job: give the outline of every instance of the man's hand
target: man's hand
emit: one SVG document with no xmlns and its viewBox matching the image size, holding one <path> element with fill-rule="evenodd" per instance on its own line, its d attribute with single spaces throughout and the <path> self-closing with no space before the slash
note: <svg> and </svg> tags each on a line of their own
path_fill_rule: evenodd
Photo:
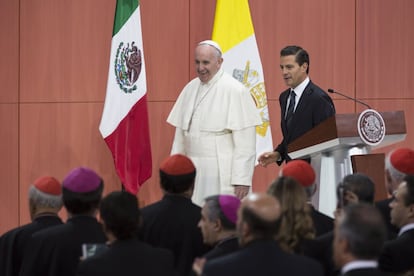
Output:
<svg viewBox="0 0 414 276">
<path fill-rule="evenodd" d="M 280 153 L 276 151 L 272 151 L 274 152 L 266 152 L 260 155 L 258 159 L 259 164 L 264 167 L 265 167 L 270 164 L 275 162 L 281 158 Z"/>
<path fill-rule="evenodd" d="M 234 186 L 234 192 L 236 196 L 237 197 L 241 200 L 242 199 L 248 194 L 250 187 L 251 186 L 235 185 Z"/>
<path fill-rule="evenodd" d="M 194 272 L 197 276 L 201 276 L 203 271 L 204 266 L 206 262 L 206 258 L 195 258 L 194 262 L 192 267 Z"/>
</svg>

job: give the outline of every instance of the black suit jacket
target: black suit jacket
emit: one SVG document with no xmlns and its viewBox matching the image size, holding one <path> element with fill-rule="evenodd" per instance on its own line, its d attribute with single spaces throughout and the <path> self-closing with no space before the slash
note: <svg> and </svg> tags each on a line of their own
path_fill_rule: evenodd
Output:
<svg viewBox="0 0 414 276">
<path fill-rule="evenodd" d="M 33 233 L 49 227 L 62 224 L 62 220 L 58 216 L 54 215 L 43 215 L 36 218 L 30 223 L 11 230 L 3 235 L 0 244 L 0 275 L 5 276 L 11 276 L 18 275 L 22 262 L 24 253 L 28 250 L 27 247 Z"/>
<path fill-rule="evenodd" d="M 160 248 L 154 248 L 147 244 L 136 239 L 128 239 L 130 240 L 116 241 L 107 249 L 105 251 L 87 259 L 85 261 L 81 261 L 78 267 L 78 271 L 76 275 L 81 276 L 109 276 L 120 275 L 125 276 L 140 275 L 163 276 L 173 275 L 173 255 L 169 250 Z"/>
<path fill-rule="evenodd" d="M 204 245 L 201 230 L 197 226 L 201 216 L 201 208 L 192 203 L 191 199 L 176 195 L 165 195 L 160 201 L 142 208 L 142 224 L 139 235 L 141 240 L 150 244 L 156 247 L 160 247 L 168 249 L 172 251 L 175 257 L 175 268 L 180 275 L 188 275 L 191 271 L 194 258 L 202 256 L 207 250 L 206 246 Z"/>
<path fill-rule="evenodd" d="M 227 276 L 231 275 L 244 276 L 258 276 L 277 275 L 300 276 L 306 275 L 313 276 L 323 275 L 321 266 L 315 261 L 309 258 L 302 256 L 287 253 L 281 250 L 276 241 L 272 240 L 257 240 L 250 243 L 245 247 L 235 252 L 219 258 L 208 261 L 205 265 L 203 271 L 203 276 Z"/>
<path fill-rule="evenodd" d="M 313 222 L 315 230 L 315 233 L 316 237 L 320 236 L 331 231 L 333 231 L 334 226 L 333 219 L 330 217 L 322 213 L 317 210 L 311 205 L 311 215 Z"/>
<path fill-rule="evenodd" d="M 82 243 L 106 243 L 106 237 L 102 229 L 102 225 L 94 217 L 79 215 L 71 218 L 64 224 L 48 228 L 44 230 L 34 233 L 29 244 L 30 250 L 24 255 L 20 276 L 58 276 L 74 276 L 76 272 L 78 264 L 82 255 Z"/>
<path fill-rule="evenodd" d="M 216 246 L 204 255 L 203 257 L 209 260 L 226 255 L 238 250 L 239 250 L 239 246 L 238 239 L 237 237 L 233 237 L 219 242 Z"/>
<path fill-rule="evenodd" d="M 287 107 L 287 102 L 290 92 L 290 88 L 281 93 L 279 100 L 281 111 L 281 128 L 283 136 L 283 139 L 280 144 L 276 147 L 275 151 L 279 152 L 282 159 L 278 162 L 279 166 L 284 160 L 290 161 L 290 158 L 287 154 L 287 145 L 317 125 L 335 114 L 335 108 L 332 99 L 320 88 L 310 81 L 306 87 L 298 103 L 292 118 L 292 129 L 288 130 L 285 119 L 285 115 Z"/>
<path fill-rule="evenodd" d="M 396 238 L 398 234 L 399 230 L 397 227 L 391 224 L 391 217 L 390 215 L 391 209 L 389 206 L 390 202 L 394 199 L 390 198 L 387 198 L 389 199 L 382 200 L 375 203 L 375 205 L 378 209 L 382 215 L 387 228 L 388 240 L 391 240 Z"/>
<path fill-rule="evenodd" d="M 385 271 L 398 273 L 403 272 L 414 269 L 414 228 L 405 232 L 394 240 L 385 243 L 381 254 L 379 260 L 379 268 Z"/>
</svg>

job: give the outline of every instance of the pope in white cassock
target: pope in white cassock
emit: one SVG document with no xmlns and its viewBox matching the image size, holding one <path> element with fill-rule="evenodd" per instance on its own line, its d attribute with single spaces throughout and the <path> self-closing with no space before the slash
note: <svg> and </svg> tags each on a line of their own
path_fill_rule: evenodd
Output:
<svg viewBox="0 0 414 276">
<path fill-rule="evenodd" d="M 249 192 L 252 181 L 256 155 L 256 135 L 255 126 L 262 124 L 261 119 L 248 89 L 240 82 L 225 72 L 221 68 L 223 60 L 220 47 L 215 41 L 207 40 L 199 43 L 195 50 L 195 65 L 198 77 L 190 81 L 181 92 L 166 121 L 176 128 L 171 154 L 181 153 L 188 156 L 194 162 L 197 172 L 194 193 L 192 198 L 193 202 L 201 206 L 205 197 L 216 194 L 234 194 L 241 199 Z"/>
</svg>

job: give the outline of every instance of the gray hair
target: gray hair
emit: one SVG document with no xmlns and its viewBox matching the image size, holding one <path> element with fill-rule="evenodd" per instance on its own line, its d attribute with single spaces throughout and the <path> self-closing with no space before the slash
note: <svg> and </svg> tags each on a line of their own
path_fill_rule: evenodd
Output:
<svg viewBox="0 0 414 276">
<path fill-rule="evenodd" d="M 61 195 L 53 195 L 42 192 L 32 185 L 31 185 L 29 189 L 29 201 L 34 205 L 40 207 L 48 208 L 59 209 L 63 206 L 62 197 Z"/>
<path fill-rule="evenodd" d="M 359 203 L 346 206 L 343 210 L 343 221 L 339 220 L 338 233 L 339 237 L 348 240 L 350 252 L 356 257 L 360 259 L 377 259 L 381 252 L 383 243 L 385 242 L 386 236 L 386 228 L 381 213 L 372 205 L 365 203 Z"/>
<path fill-rule="evenodd" d="M 385 167 L 389 174 L 393 182 L 397 183 L 401 183 L 406 175 L 406 174 L 396 169 L 392 164 L 390 159 L 392 154 L 395 151 L 393 151 L 388 154 L 387 155 L 385 161 Z"/>
<path fill-rule="evenodd" d="M 232 222 L 226 217 L 221 208 L 219 200 L 219 195 L 212 195 L 214 196 L 209 196 L 205 198 L 205 203 L 209 211 L 208 218 L 211 221 L 220 220 L 223 228 L 227 230 L 235 230 L 236 226 L 235 223 Z"/>
</svg>

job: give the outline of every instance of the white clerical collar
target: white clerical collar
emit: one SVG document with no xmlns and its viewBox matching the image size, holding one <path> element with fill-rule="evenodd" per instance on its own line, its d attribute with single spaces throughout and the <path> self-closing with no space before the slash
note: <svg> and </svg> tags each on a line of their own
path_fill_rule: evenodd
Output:
<svg viewBox="0 0 414 276">
<path fill-rule="evenodd" d="M 343 266 L 341 270 L 341 274 L 344 274 L 351 270 L 367 268 L 377 268 L 378 266 L 378 262 L 374 260 L 354 260 L 356 261 L 352 261 Z"/>
<path fill-rule="evenodd" d="M 414 229 L 414 223 L 410 223 L 408 224 L 403 226 L 400 230 L 398 234 L 398 236 L 401 236 L 404 232 Z"/>
</svg>

